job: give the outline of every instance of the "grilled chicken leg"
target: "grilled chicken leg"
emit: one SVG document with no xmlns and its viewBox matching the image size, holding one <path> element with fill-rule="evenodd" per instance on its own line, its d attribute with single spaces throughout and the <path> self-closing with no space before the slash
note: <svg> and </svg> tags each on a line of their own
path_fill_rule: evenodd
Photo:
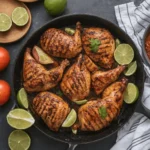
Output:
<svg viewBox="0 0 150 150">
<path fill-rule="evenodd" d="M 83 57 L 81 53 L 78 58 L 76 63 L 73 64 L 65 74 L 62 80 L 61 84 L 61 88 L 63 92 L 70 100 L 75 101 L 81 100 L 88 96 L 90 91 L 90 89 L 91 79 L 90 74 L 83 62 Z"/>
<path fill-rule="evenodd" d="M 111 68 L 114 62 L 114 58 L 115 42 L 113 37 L 109 31 L 105 29 L 101 28 L 100 28 L 90 27 L 92 28 L 88 28 L 84 29 L 84 30 L 82 38 L 83 43 L 83 47 L 87 55 L 95 62 L 99 63 L 100 66 L 104 68 L 109 69 Z M 91 46 L 90 39 L 99 40 L 100 44 L 99 46 L 98 44 L 98 48 L 97 52 L 92 52 L 91 50 Z"/>
<path fill-rule="evenodd" d="M 40 116 L 50 129 L 54 131 L 58 131 L 60 127 L 64 121 L 70 111 L 70 109 L 68 105 L 63 99 L 56 95 L 52 93 L 48 92 L 41 92 L 34 98 L 33 103 L 32 105 L 34 110 L 38 116 Z"/>
<path fill-rule="evenodd" d="M 103 72 L 105 71 L 97 71 L 93 74 L 92 75 L 92 85 L 94 89 L 96 94 L 98 95 L 99 94 L 110 84 L 117 80 L 120 74 L 124 71 L 125 67 L 126 66 L 118 66 L 117 68 L 107 71 Z"/>
<path fill-rule="evenodd" d="M 30 51 L 32 51 L 28 48 L 25 53 L 24 57 L 23 72 L 24 88 L 29 92 L 35 92 L 44 91 L 52 88 L 56 86 L 57 84 L 61 79 L 65 68 L 69 65 L 69 61 L 67 60 L 63 60 L 61 64 L 57 67 L 50 70 L 49 71 L 44 68 L 41 64 L 37 63 L 33 57 L 31 56 Z"/>
<path fill-rule="evenodd" d="M 123 94 L 125 90 L 127 85 L 127 81 L 126 79 L 122 79 L 122 80 L 111 85 L 104 91 L 103 96 L 105 98 L 93 100 L 86 103 L 86 104 L 81 106 L 78 111 L 79 125 L 80 129 L 83 131 L 97 131 L 109 125 L 118 115 L 122 106 L 123 100 Z"/>
<path fill-rule="evenodd" d="M 72 58 L 74 57 L 81 52 L 82 48 L 81 35 L 81 26 L 80 22 L 77 22 L 76 26 L 76 30 L 74 36 L 71 36 L 69 35 L 65 32 L 59 29 L 53 28 L 48 29 L 41 37 L 40 41 L 42 49 L 48 54 L 56 57 L 67 58 Z"/>
</svg>

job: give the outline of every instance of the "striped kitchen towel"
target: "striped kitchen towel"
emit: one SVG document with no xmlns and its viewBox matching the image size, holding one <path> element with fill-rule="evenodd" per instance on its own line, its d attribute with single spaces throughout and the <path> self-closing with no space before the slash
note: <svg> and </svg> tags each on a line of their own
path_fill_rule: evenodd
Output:
<svg viewBox="0 0 150 150">
<path fill-rule="evenodd" d="M 120 130 L 119 130 L 117 138 L 116 143 L 111 149 L 112 150 L 150 150 L 150 119 L 149 119 L 142 114 L 138 113 L 134 113 L 134 114 L 131 118 L 129 122 Z"/>
<path fill-rule="evenodd" d="M 115 7 L 115 14 L 119 25 L 132 39 L 135 43 L 143 59 L 144 68 L 147 75 L 146 79 L 145 84 L 144 92 L 142 101 L 144 105 L 150 109 L 150 71 L 149 67 L 146 65 L 145 60 L 143 56 L 142 49 L 142 40 L 144 32 L 147 27 L 150 23 L 150 0 L 146 0 L 137 7 L 135 6 L 134 2 L 132 2 L 116 6 Z"/>
<path fill-rule="evenodd" d="M 150 70 L 146 64 L 143 56 L 142 49 L 142 40 L 144 32 L 147 27 L 150 23 L 150 0 L 144 0 L 139 6 L 135 6 L 134 2 L 132 2 L 116 6 L 115 7 L 115 14 L 119 25 L 132 39 L 135 43 L 139 51 L 139 52 L 143 59 L 144 68 L 147 75 L 144 88 L 144 92 L 142 100 L 142 102 L 146 107 L 150 109 Z M 126 125 L 120 130 L 119 129 L 116 144 L 110 149 L 113 150 L 150 150 L 150 119 L 149 119 L 143 115 L 138 113 L 134 113 L 134 114 Z"/>
</svg>

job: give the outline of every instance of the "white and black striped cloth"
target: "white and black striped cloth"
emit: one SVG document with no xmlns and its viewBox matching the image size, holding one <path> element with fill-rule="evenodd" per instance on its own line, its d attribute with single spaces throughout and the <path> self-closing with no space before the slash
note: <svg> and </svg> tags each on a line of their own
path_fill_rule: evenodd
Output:
<svg viewBox="0 0 150 150">
<path fill-rule="evenodd" d="M 137 6 L 132 2 L 125 4 L 115 6 L 115 14 L 119 25 L 132 39 L 135 43 L 143 59 L 142 46 L 142 40 L 144 32 L 147 27 L 150 23 L 150 0 L 145 0 L 145 1 L 138 6 Z M 111 149 L 112 150 L 150 150 L 150 119 L 143 115 L 138 113 L 134 113 L 134 114 L 127 124 L 118 132 L 116 143 Z M 150 109 L 150 69 L 146 66 L 145 61 L 143 58 L 145 72 L 147 73 L 147 77 L 146 79 L 142 101 L 145 106 Z"/>
</svg>

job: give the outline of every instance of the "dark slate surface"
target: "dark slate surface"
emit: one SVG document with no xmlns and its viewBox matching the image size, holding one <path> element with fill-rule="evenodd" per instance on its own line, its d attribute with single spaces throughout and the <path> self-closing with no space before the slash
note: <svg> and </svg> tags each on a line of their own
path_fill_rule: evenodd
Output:
<svg viewBox="0 0 150 150">
<path fill-rule="evenodd" d="M 22 39 L 14 43 L 10 44 L 0 44 L 0 46 L 4 46 L 10 52 L 11 60 L 9 67 L 4 71 L 0 73 L 0 79 L 4 79 L 9 82 L 12 87 L 12 83 L 13 65 L 17 56 L 17 55 L 21 49 L 22 46 L 32 33 L 49 21 L 52 19 L 47 13 L 44 8 L 42 2 L 38 2 L 36 3 L 27 4 L 32 14 L 32 24 L 30 29 L 26 36 Z M 66 9 L 64 13 L 62 14 L 84 13 L 88 13 L 100 16 L 109 20 L 116 24 L 117 24 L 115 17 L 114 8 L 115 5 L 133 1 L 134 0 L 68 0 L 68 4 Z M 48 138 L 40 132 L 34 127 L 31 128 L 27 130 L 27 131 L 31 138 L 32 142 L 30 149 L 33 150 L 64 150 L 68 148 L 67 144 L 61 143 Z M 6 120 L 6 116 L 9 111 L 13 106 L 13 104 L 14 98 L 12 94 L 10 101 L 7 104 L 2 107 L 0 107 L 0 150 L 8 150 L 8 144 L 7 140 L 10 133 L 13 129 L 7 124 Z M 76 149 L 77 150 L 109 150 L 115 143 L 116 138 L 116 134 L 114 134 L 106 139 L 96 143 L 92 144 L 83 145 L 79 145 Z M 144 111 L 140 103 L 138 104 L 136 111 L 144 113 Z M 142 0 L 139 0 L 135 1 L 136 5 L 138 5 L 141 1 Z"/>
</svg>

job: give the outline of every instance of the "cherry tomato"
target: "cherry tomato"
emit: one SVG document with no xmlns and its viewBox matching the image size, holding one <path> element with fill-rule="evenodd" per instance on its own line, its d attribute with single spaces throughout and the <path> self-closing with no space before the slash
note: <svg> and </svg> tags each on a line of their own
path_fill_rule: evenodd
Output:
<svg viewBox="0 0 150 150">
<path fill-rule="evenodd" d="M 0 106 L 4 104 L 9 100 L 11 91 L 10 88 L 9 84 L 5 81 L 4 80 L 0 80 Z"/>
<path fill-rule="evenodd" d="M 0 71 L 4 70 L 8 65 L 10 61 L 10 57 L 9 53 L 5 48 L 1 47 L 0 48 Z"/>
</svg>

